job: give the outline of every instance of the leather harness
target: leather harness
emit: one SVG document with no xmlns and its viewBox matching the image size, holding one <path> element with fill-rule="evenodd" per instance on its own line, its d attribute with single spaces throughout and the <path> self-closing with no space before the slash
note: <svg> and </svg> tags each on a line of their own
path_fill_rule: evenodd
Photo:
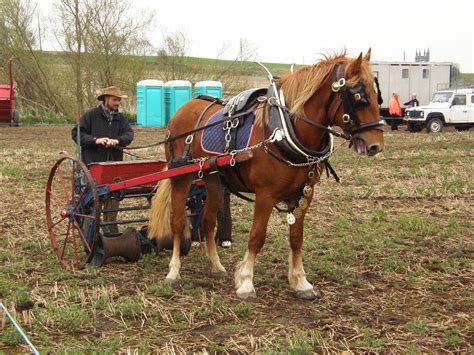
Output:
<svg viewBox="0 0 474 355">
<path fill-rule="evenodd" d="M 360 81 L 354 86 L 348 88 L 344 75 L 345 64 L 337 64 L 333 71 L 333 82 L 331 86 L 332 91 L 326 106 L 326 111 L 329 118 L 329 125 L 325 126 L 314 121 L 301 114 L 294 114 L 286 107 L 283 92 L 278 88 L 274 79 L 270 76 L 271 84 L 268 89 L 263 88 L 247 90 L 239 94 L 227 102 L 213 97 L 201 95 L 195 98 L 212 101 L 203 111 L 196 122 L 195 129 L 186 136 L 186 146 L 181 158 L 172 158 L 170 165 L 174 166 L 181 165 L 190 159 L 189 152 L 195 133 L 205 127 L 198 128 L 206 112 L 215 104 L 225 105 L 223 112 L 226 116 L 222 121 L 224 128 L 229 130 L 230 141 L 228 152 L 232 151 L 232 141 L 235 136 L 235 132 L 239 125 L 239 120 L 249 113 L 255 111 L 260 103 L 266 102 L 267 110 L 262 111 L 268 116 L 270 135 L 276 138 L 271 142 L 277 147 L 280 154 L 276 154 L 264 143 L 263 145 L 267 153 L 279 161 L 288 165 L 300 166 L 305 165 L 310 166 L 315 163 L 324 163 L 327 171 L 339 180 L 334 170 L 329 164 L 328 159 L 333 149 L 333 136 L 341 137 L 347 140 L 351 140 L 353 136 L 365 130 L 381 129 L 382 123 L 378 121 L 366 123 L 361 123 L 355 110 L 369 105 L 369 101 L 364 83 Z M 319 151 L 314 151 L 304 146 L 297 138 L 292 121 L 294 116 L 307 124 L 320 129 L 326 132 L 324 147 Z M 343 123 L 343 134 L 332 129 L 336 114 L 342 105 L 344 113 L 342 117 Z M 235 172 L 243 186 L 246 186 L 239 172 Z M 265 123 L 262 124 L 263 141 L 265 141 Z M 340 97 L 338 103 L 333 105 L 336 96 Z"/>
</svg>

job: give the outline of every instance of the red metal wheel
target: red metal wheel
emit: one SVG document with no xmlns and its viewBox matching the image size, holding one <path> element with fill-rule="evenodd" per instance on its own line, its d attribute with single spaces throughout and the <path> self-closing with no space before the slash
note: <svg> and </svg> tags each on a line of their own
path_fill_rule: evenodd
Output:
<svg viewBox="0 0 474 355">
<path fill-rule="evenodd" d="M 53 248 L 58 257 L 61 264 L 64 268 L 82 268 L 94 255 L 99 239 L 99 230 L 101 207 L 94 181 L 87 168 L 82 162 L 70 157 L 65 157 L 58 160 L 51 170 L 47 183 L 45 203 L 47 226 Z"/>
</svg>

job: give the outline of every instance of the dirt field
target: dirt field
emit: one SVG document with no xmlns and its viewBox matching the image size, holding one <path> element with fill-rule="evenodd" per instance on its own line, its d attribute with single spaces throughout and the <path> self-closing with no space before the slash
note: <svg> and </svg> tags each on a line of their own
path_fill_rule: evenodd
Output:
<svg viewBox="0 0 474 355">
<path fill-rule="evenodd" d="M 287 287 L 288 250 L 284 215 L 272 215 L 266 244 L 256 263 L 255 286 L 258 298 L 255 303 L 242 303 L 234 294 L 232 275 L 236 264 L 243 257 L 251 221 L 251 205 L 236 198 L 231 201 L 234 224 L 234 244 L 230 250 L 218 250 L 229 275 L 224 281 L 208 277 L 206 255 L 195 247 L 183 261 L 181 290 L 172 292 L 164 283 L 170 252 L 148 255 L 135 264 L 115 260 L 101 268 L 90 267 L 74 273 L 62 270 L 51 248 L 45 224 L 44 191 L 49 170 L 63 148 L 75 152 L 70 137 L 70 126 L 0 127 L 0 299 L 20 323 L 41 353 L 73 352 L 188 353 L 194 352 L 273 353 L 300 353 L 345 351 L 404 352 L 474 352 L 473 226 L 474 198 L 474 132 L 448 132 L 436 135 L 399 133 L 386 133 L 386 150 L 375 158 L 359 158 L 345 146 L 339 148 L 332 159 L 333 165 L 343 180 L 340 185 L 324 177 L 316 193 L 305 231 L 304 261 L 308 279 L 320 288 L 323 298 L 316 302 L 297 301 Z M 3 315 L 0 339 L 0 353 L 27 352 L 27 348 Z M 155 142 L 163 133 L 155 129 L 137 129 L 135 145 Z M 159 151 L 151 149 L 142 155 L 159 156 Z"/>
</svg>

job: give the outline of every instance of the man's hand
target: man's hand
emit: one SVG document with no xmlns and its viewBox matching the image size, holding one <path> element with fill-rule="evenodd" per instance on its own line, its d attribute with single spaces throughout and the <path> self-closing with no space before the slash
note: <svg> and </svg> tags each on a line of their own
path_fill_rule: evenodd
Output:
<svg viewBox="0 0 474 355">
<path fill-rule="evenodd" d="M 103 137 L 105 138 L 100 138 L 96 139 L 95 143 L 97 144 L 95 145 L 100 145 L 107 146 L 109 141 L 109 138 Z"/>
<path fill-rule="evenodd" d="M 108 141 L 106 145 L 106 147 L 111 147 L 115 146 L 119 144 L 119 141 L 115 139 L 108 139 Z"/>
</svg>

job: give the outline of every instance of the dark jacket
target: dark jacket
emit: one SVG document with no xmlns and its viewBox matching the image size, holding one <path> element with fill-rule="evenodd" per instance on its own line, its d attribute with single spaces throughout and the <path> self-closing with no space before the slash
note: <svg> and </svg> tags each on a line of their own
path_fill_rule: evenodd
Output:
<svg viewBox="0 0 474 355">
<path fill-rule="evenodd" d="M 80 119 L 80 132 L 81 154 L 82 161 L 87 165 L 92 162 L 115 161 L 119 161 L 123 160 L 123 154 L 122 150 L 113 147 L 109 148 L 95 144 L 95 139 L 105 137 L 118 140 L 120 146 L 124 146 L 128 145 L 132 142 L 134 135 L 133 131 L 125 117 L 120 112 L 112 112 L 110 121 L 102 107 L 99 106 L 86 112 Z M 72 138 L 77 144 L 77 124 L 72 131 Z"/>
<path fill-rule="evenodd" d="M 415 98 L 416 99 L 412 99 L 409 101 L 404 103 L 405 106 L 418 107 L 419 105 L 419 101 Z"/>
</svg>

